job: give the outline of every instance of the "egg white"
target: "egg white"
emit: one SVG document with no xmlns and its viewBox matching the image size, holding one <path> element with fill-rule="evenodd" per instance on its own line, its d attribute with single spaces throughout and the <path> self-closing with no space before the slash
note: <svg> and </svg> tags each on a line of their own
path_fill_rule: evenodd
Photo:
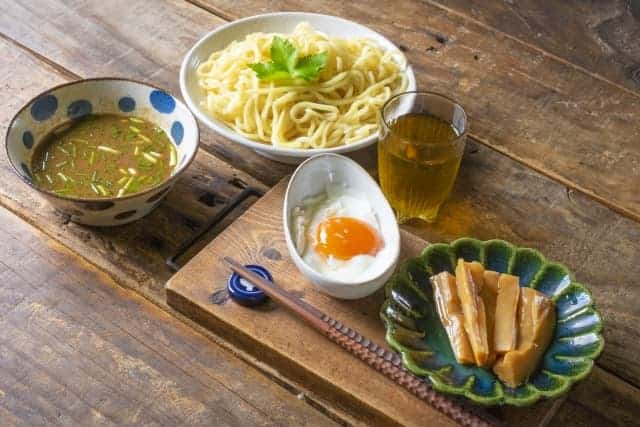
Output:
<svg viewBox="0 0 640 427">
<path fill-rule="evenodd" d="M 358 255 L 346 260 L 337 259 L 331 256 L 326 258 L 315 251 L 313 244 L 316 231 L 319 224 L 326 219 L 333 217 L 349 217 L 358 219 L 371 225 L 382 239 L 379 222 L 371 206 L 364 195 L 341 184 L 329 184 L 324 194 L 303 200 L 303 207 L 296 212 L 303 217 L 297 219 L 299 224 L 304 224 L 303 230 L 306 243 L 301 256 L 308 265 L 318 272 L 332 279 L 348 282 L 362 280 L 367 271 L 372 269 L 380 260 L 379 253 L 375 256 L 367 255 Z"/>
</svg>

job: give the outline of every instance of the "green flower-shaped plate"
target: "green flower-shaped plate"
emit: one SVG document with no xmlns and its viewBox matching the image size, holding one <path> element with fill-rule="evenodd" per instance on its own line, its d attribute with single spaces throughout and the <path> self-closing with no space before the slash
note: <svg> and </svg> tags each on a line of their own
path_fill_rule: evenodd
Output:
<svg viewBox="0 0 640 427">
<path fill-rule="evenodd" d="M 381 316 L 386 326 L 386 340 L 392 348 L 401 353 L 404 366 L 417 375 L 428 378 L 434 388 L 440 392 L 462 395 L 476 403 L 484 405 L 508 404 L 518 406 L 531 405 L 542 397 L 555 398 L 568 391 L 571 385 L 587 376 L 604 345 L 601 317 L 595 308 L 591 293 L 581 284 L 575 282 L 570 271 L 562 265 L 548 260 L 536 250 L 516 247 L 507 242 L 499 240 L 481 241 L 469 238 L 462 238 L 450 244 L 433 244 L 428 246 L 419 257 L 406 260 L 386 285 L 387 299 L 381 309 Z M 548 296 L 556 303 L 557 323 L 553 339 L 544 356 L 541 365 L 525 384 L 516 388 L 511 388 L 500 382 L 491 370 L 457 364 L 434 305 L 429 277 L 442 271 L 454 272 L 455 260 L 480 261 L 487 269 L 519 276 L 521 285 L 535 288 Z"/>
</svg>

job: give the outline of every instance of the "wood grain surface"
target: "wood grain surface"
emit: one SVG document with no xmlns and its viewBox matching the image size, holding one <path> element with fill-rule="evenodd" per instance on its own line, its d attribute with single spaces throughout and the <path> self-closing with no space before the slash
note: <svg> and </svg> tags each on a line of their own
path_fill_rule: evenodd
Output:
<svg viewBox="0 0 640 427">
<path fill-rule="evenodd" d="M 282 10 L 300 10 L 338 15 L 362 22 L 385 35 L 404 49 L 409 61 L 414 67 L 419 88 L 444 93 L 453 97 L 464 105 L 471 117 L 471 134 L 483 143 L 573 188 L 577 189 L 630 216 L 640 220 L 640 194 L 636 190 L 640 179 L 640 147 L 634 140 L 640 133 L 640 124 L 632 118 L 640 108 L 640 94 L 611 84 L 515 39 L 434 3 L 403 0 L 393 2 L 363 1 L 354 3 L 337 0 L 322 0 L 311 2 L 299 0 L 246 0 L 230 2 L 222 0 L 195 0 L 198 4 L 229 19 Z M 636 46 L 640 47 L 640 39 L 635 38 Z"/>
<path fill-rule="evenodd" d="M 131 288 L 172 314 L 178 316 L 165 302 L 164 282 L 171 276 L 171 272 L 164 264 L 165 257 L 174 253 L 178 246 L 191 237 L 199 225 L 216 214 L 231 195 L 235 195 L 246 185 L 263 188 L 262 184 L 204 151 L 200 151 L 195 161 L 166 199 L 158 208 L 143 220 L 123 227 L 109 228 L 90 228 L 71 223 L 68 218 L 58 213 L 42 198 L 32 191 L 16 176 L 4 155 L 0 157 L 0 178 L 4 182 L 0 187 L 0 205 L 11 210 L 87 260 L 105 271 L 121 285 Z M 0 54 L 4 59 L 0 64 L 0 78 L 5 102 L 0 110 L 0 132 L 4 133 L 9 120 L 22 104 L 48 87 L 70 80 L 67 75 L 6 39 L 0 38 Z M 305 384 L 294 384 L 277 372 L 255 360 L 250 360 L 276 384 L 302 396 L 307 395 Z M 324 411 L 348 423 L 351 418 L 349 414 L 338 413 L 311 395 L 305 398 Z M 247 360 L 247 355 L 234 350 L 234 354 L 214 354 L 208 363 L 222 363 L 237 356 Z M 222 227 L 232 221 L 246 204 L 223 221 Z M 210 338 L 220 342 L 218 337 L 200 329 Z M 207 237 L 212 237 L 221 228 L 217 226 Z M 250 388 L 252 382 L 248 381 L 245 386 Z M 203 353 L 201 357 L 205 360 L 207 356 Z M 191 328 L 198 326 L 191 322 Z"/>
<path fill-rule="evenodd" d="M 239 172 L 210 154 L 200 150 L 194 163 L 177 183 L 160 207 L 142 221 L 120 227 L 92 229 L 72 223 L 65 217 L 56 212 L 46 201 L 21 182 L 10 166 L 5 156 L 0 157 L 0 177 L 4 183 L 0 188 L 0 200 L 68 245 L 82 253 L 91 261 L 112 273 L 115 277 L 146 295 L 159 301 L 164 299 L 163 283 L 171 274 L 164 264 L 164 259 L 170 255 L 208 219 L 217 213 L 229 198 L 240 192 L 245 184 L 263 188 L 262 184 Z M 24 103 L 48 87 L 69 80 L 64 76 L 6 41 L 0 39 L 0 54 L 8 60 L 0 73 L 1 80 L 7 82 L 4 88 L 7 101 L 0 113 L 3 131 L 15 111 Z"/>
<path fill-rule="evenodd" d="M 182 56 L 199 37 L 232 18 L 281 9 L 311 10 L 351 17 L 376 29 L 400 45 L 417 67 L 421 85 L 462 98 L 473 115 L 472 129 L 481 143 L 469 143 L 455 192 L 435 226 L 412 224 L 405 228 L 431 241 L 448 241 L 464 235 L 505 238 L 518 244 L 537 247 L 550 257 L 568 265 L 595 293 L 598 306 L 605 315 L 607 344 L 598 364 L 615 375 L 599 370 L 598 380 L 578 389 L 562 407 L 555 420 L 587 423 L 590 419 L 616 423 L 633 418 L 636 390 L 618 377 L 640 386 L 640 364 L 634 354 L 640 351 L 638 273 L 640 229 L 637 223 L 638 147 L 633 137 L 637 120 L 622 120 L 627 111 L 637 112 L 634 64 L 638 64 L 637 2 L 618 0 L 603 2 L 480 2 L 468 0 L 378 3 L 373 9 L 368 2 L 317 1 L 309 4 L 298 0 L 217 2 L 156 1 L 152 8 L 142 0 L 100 2 L 84 0 L 23 2 L 0 0 L 0 86 L 4 101 L 0 111 L 0 133 L 23 102 L 52 85 L 81 77 L 113 75 L 147 80 L 177 93 L 177 72 Z M 246 183 L 266 189 L 292 170 L 270 161 L 202 129 L 203 149 L 179 185 L 150 217 L 121 229 L 99 230 L 73 225 L 15 178 L 4 157 L 0 155 L 0 203 L 109 273 L 120 284 L 131 287 L 165 309 L 163 283 L 170 276 L 162 260 Z M 372 170 L 376 154 L 371 149 L 357 155 Z M 288 387 L 286 375 L 271 372 Z M 2 420 L 14 418 L 0 406 Z"/>
<path fill-rule="evenodd" d="M 640 219 L 640 195 L 636 190 L 640 175 L 640 149 L 632 138 L 640 133 L 640 126 L 632 117 L 640 107 L 640 94 L 623 90 L 517 40 L 431 3 L 410 1 L 345 3 L 338 0 L 307 2 L 296 0 L 246 0 L 230 2 L 219 0 L 197 0 L 196 4 L 229 19 L 278 10 L 302 10 L 334 14 L 361 21 L 388 36 L 405 49 L 408 59 L 414 66 L 420 88 L 444 92 L 458 99 L 468 110 L 472 119 L 472 134 L 484 143 L 571 187 L 579 190 L 636 219 Z M 182 2 L 157 1 L 152 9 L 142 0 L 113 1 L 99 7 L 89 1 L 74 4 L 51 0 L 4 7 L 0 20 L 8 35 L 66 68 L 85 77 L 114 72 L 154 81 L 171 89 L 177 88 L 177 72 L 182 56 L 197 39 L 223 22 L 220 18 Z M 255 171 L 261 162 L 249 165 L 248 150 L 226 148 L 227 142 L 220 138 L 213 138 L 212 150 L 229 160 L 240 161 Z M 47 31 L 30 31 L 36 25 Z M 164 25 L 164 19 L 170 17 L 172 25 Z M 152 34 L 153 43 L 142 43 Z"/>
<path fill-rule="evenodd" d="M 116 76 L 146 81 L 162 87 L 179 96 L 178 71 L 183 57 L 195 42 L 204 34 L 226 22 L 222 19 L 186 2 L 161 0 L 155 2 L 151 8 L 146 0 L 113 0 L 106 2 L 86 1 L 40 0 L 36 2 L 18 2 L 2 0 L 0 4 L 0 27 L 3 34 L 50 62 L 55 63 L 55 67 L 73 79 L 81 77 Z M 290 167 L 273 162 L 256 155 L 253 151 L 233 143 L 201 126 L 201 147 L 227 161 L 242 170 L 248 171 L 262 182 L 269 185 L 275 184 L 283 174 L 290 172 Z"/>
<path fill-rule="evenodd" d="M 332 343 L 285 310 L 271 303 L 259 309 L 248 309 L 229 300 L 226 290 L 226 279 L 230 270 L 222 258 L 230 254 L 239 261 L 245 263 L 257 263 L 266 267 L 273 275 L 278 284 L 334 318 L 344 323 L 380 345 L 384 345 L 384 328 L 378 317 L 378 311 L 384 298 L 382 290 L 367 298 L 355 301 L 344 301 L 329 297 L 317 291 L 298 271 L 289 258 L 282 230 L 281 207 L 287 181 L 283 181 L 271 190 L 197 255 L 167 283 L 167 298 L 169 303 L 187 316 L 227 337 L 272 364 L 315 385 L 315 392 L 336 396 L 336 404 L 351 405 L 360 413 L 370 414 L 366 422 L 390 422 L 394 420 L 403 425 L 423 425 L 426 419 L 441 422 L 443 417 L 401 389 L 387 394 L 377 392 L 392 387 L 388 379 L 369 371 L 368 367 L 346 353 L 336 351 Z M 529 409 L 504 408 L 498 415 L 512 425 L 540 425 L 550 421 L 557 409 L 552 402 L 546 402 Z M 426 242 L 404 231 L 402 237 L 402 257 L 413 256 L 424 248 Z M 626 397 L 627 390 L 634 389 L 626 384 L 623 392 L 625 399 L 619 406 L 637 415 L 639 406 L 638 395 Z M 583 386 L 593 393 L 602 393 L 604 386 L 597 387 Z M 599 371 L 599 377 L 609 378 L 609 374 Z"/>
<path fill-rule="evenodd" d="M 449 419 L 346 352 L 340 350 L 325 337 L 285 310 L 272 304 L 253 310 L 239 305 L 228 299 L 225 282 L 231 270 L 222 257 L 231 254 L 240 264 L 257 263 L 266 267 L 274 276 L 280 286 L 333 318 L 342 322 L 388 350 L 384 340 L 384 329 L 378 317 L 378 310 L 385 296 L 381 290 L 370 297 L 355 301 L 342 301 L 327 296 L 315 290 L 298 271 L 288 256 L 282 229 L 281 208 L 287 181 L 283 181 L 272 189 L 198 254 L 167 282 L 167 300 L 169 304 L 191 318 L 212 328 L 216 331 L 261 356 L 279 369 L 291 372 L 317 387 L 312 390 L 335 399 L 335 404 L 348 405 L 346 409 L 362 415 L 364 422 L 376 424 L 396 423 L 400 425 L 415 426 L 433 423 L 440 425 L 454 425 Z M 408 234 L 404 234 L 402 251 L 406 257 L 419 252 L 424 243 Z M 539 410 L 534 418 L 544 418 L 545 410 Z"/>
<path fill-rule="evenodd" d="M 213 425 L 239 426 L 254 425 L 328 426 L 336 424 L 212 342 L 133 292 L 121 288 L 113 280 L 4 209 L 0 209 L 0 304 L 0 425 Z"/>
<path fill-rule="evenodd" d="M 592 1 L 566 0 L 559 2 L 549 2 L 532 0 L 506 1 L 454 0 L 437 1 L 441 5 L 476 20 L 497 30 L 539 48 L 589 72 L 636 92 L 640 90 L 640 3 L 633 0 Z"/>
<path fill-rule="evenodd" d="M 480 144 L 470 143 L 453 200 L 447 204 L 436 227 L 410 229 L 430 241 L 449 240 L 468 235 L 484 238 L 502 237 L 523 245 L 534 246 L 578 272 L 580 280 L 596 286 L 598 299 L 609 320 L 606 332 L 607 346 L 601 363 L 609 369 L 640 386 L 640 363 L 626 347 L 640 348 L 640 333 L 626 324 L 640 320 L 639 296 L 634 287 L 619 287 L 617 283 L 637 283 L 639 264 L 629 262 L 640 249 L 640 229 L 636 222 L 623 217 L 582 195 Z M 20 6 L 19 10 L 55 34 L 65 32 L 65 37 L 54 37 L 52 41 L 42 34 L 26 30 L 15 10 L 15 20 L 0 16 L 12 30 L 12 36 L 72 71 L 85 77 L 108 74 L 128 75 L 141 78 L 152 73 L 154 81 L 173 89 L 177 88 L 177 72 L 181 55 L 205 32 L 222 23 L 221 19 L 187 3 L 160 2 L 153 14 L 177 16 L 173 21 L 174 37 L 161 37 L 158 43 L 139 43 L 143 30 L 133 22 L 150 12 L 132 0 L 131 7 L 95 8 L 90 2 L 78 7 L 46 1 L 37 6 Z M 225 164 L 214 159 L 201 150 L 193 170 L 206 163 L 192 180 L 185 182 L 184 191 L 170 193 L 169 201 L 178 193 L 181 199 L 170 205 L 182 210 L 180 215 L 171 214 L 178 224 L 187 223 L 183 230 L 167 237 L 167 219 L 161 229 L 153 222 L 133 240 L 128 238 L 146 223 L 134 224 L 120 231 L 110 231 L 87 242 L 81 240 L 85 233 L 73 240 L 57 229 L 56 234 L 64 236 L 69 245 L 84 250 L 88 243 L 91 260 L 110 270 L 129 285 L 162 298 L 161 282 L 168 278 L 162 259 L 175 247 L 176 240 L 184 240 L 194 229 L 193 212 L 211 210 L 197 200 L 207 193 L 207 183 L 224 182 L 214 175 L 223 175 L 228 181 L 235 172 Z M 270 185 L 292 169 L 264 159 L 221 138 L 204 134 L 203 144 L 216 154 L 234 152 L 245 160 L 233 165 L 247 170 Z M 128 250 L 128 243 L 140 239 L 156 246 L 146 249 L 142 262 L 136 263 L 107 250 L 109 244 L 118 247 L 120 253 Z M 370 167 L 375 167 L 375 151 L 366 149 L 357 158 Z M 106 39 L 107 43 L 92 42 L 88 53 L 78 47 L 94 33 Z M 144 21 L 154 27 L 153 34 L 163 34 L 162 19 Z M 47 20 L 47 12 L 55 12 L 66 19 Z M 92 22 L 66 29 L 69 19 L 78 22 Z M 383 26 L 379 29 L 397 36 L 398 32 Z M 18 199 L 27 201 L 30 194 L 22 194 Z M 184 203 L 182 196 L 190 193 L 189 202 Z M 265 7 L 251 8 L 245 10 L 265 11 Z M 233 161 L 232 155 L 223 154 L 224 159 Z M 604 255 L 608 261 L 603 264 L 598 262 Z M 242 178 L 255 186 L 257 181 Z M 7 64 L 7 73 L 13 73 L 11 66 Z M 62 44 L 54 49 L 51 42 Z M 229 187 L 231 194 L 238 189 Z M 161 280 L 153 280 L 155 273 Z M 72 230 L 78 227 L 68 223 Z M 112 61 L 114 55 L 120 59 Z"/>
</svg>

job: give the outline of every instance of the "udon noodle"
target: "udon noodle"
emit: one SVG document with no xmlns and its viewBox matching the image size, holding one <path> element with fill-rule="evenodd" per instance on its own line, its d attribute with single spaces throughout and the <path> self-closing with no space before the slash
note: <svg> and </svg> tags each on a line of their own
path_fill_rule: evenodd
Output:
<svg viewBox="0 0 640 427">
<path fill-rule="evenodd" d="M 307 23 L 299 23 L 291 34 L 254 33 L 239 41 L 235 41 L 222 50 L 212 53 L 208 60 L 199 65 L 197 73 L 199 85 L 207 93 L 202 105 L 211 115 L 245 137 L 253 140 L 288 148 L 320 148 L 333 147 L 351 143 L 377 133 L 379 129 L 378 110 L 392 95 L 405 89 L 407 85 L 406 62 L 402 53 L 385 50 L 371 40 L 333 38 L 316 31 Z M 272 40 L 275 35 L 288 39 L 297 49 L 298 57 L 327 52 L 327 62 L 316 81 L 292 80 L 268 81 L 260 80 L 248 64 L 269 61 Z"/>
</svg>

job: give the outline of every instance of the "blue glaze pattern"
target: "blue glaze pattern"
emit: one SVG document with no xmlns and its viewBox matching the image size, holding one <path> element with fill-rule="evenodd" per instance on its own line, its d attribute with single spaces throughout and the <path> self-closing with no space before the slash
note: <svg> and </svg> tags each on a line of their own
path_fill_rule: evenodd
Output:
<svg viewBox="0 0 640 427">
<path fill-rule="evenodd" d="M 33 146 L 34 141 L 33 134 L 29 131 L 25 131 L 22 136 L 22 140 L 23 144 L 27 149 L 31 149 Z"/>
<path fill-rule="evenodd" d="M 55 114 L 58 106 L 58 100 L 55 96 L 50 94 L 46 94 L 41 96 L 35 101 L 31 107 L 31 115 L 35 121 L 44 121 L 48 119 Z"/>
<path fill-rule="evenodd" d="M 21 163 L 20 166 L 26 177 L 31 181 L 32 181 L 32 176 L 31 172 L 25 163 Z"/>
<path fill-rule="evenodd" d="M 518 406 L 529 406 L 541 398 L 554 398 L 568 391 L 571 385 L 587 376 L 605 343 L 601 335 L 602 320 L 594 305 L 593 299 L 586 287 L 574 281 L 570 271 L 560 264 L 547 261 L 543 255 L 533 249 L 518 248 L 507 242 L 499 240 L 482 241 L 464 237 L 450 244 L 439 243 L 428 246 L 419 257 L 405 261 L 386 285 L 386 300 L 381 309 L 380 315 L 386 327 L 386 340 L 393 349 L 401 353 L 405 367 L 417 375 L 427 378 L 436 390 L 441 392 L 462 395 L 479 404 L 486 405 L 508 404 Z M 457 363 L 436 310 L 430 282 L 425 279 L 442 271 L 453 272 L 457 257 L 481 262 L 487 268 L 524 277 L 522 285 L 535 288 L 548 295 L 556 304 L 557 323 L 553 339 L 538 369 L 525 384 L 514 389 L 501 383 L 491 370 Z"/>
<path fill-rule="evenodd" d="M 129 210 L 116 214 L 114 217 L 115 220 L 121 220 L 129 218 L 136 214 L 138 212 L 135 210 Z"/>
<path fill-rule="evenodd" d="M 131 112 L 135 110 L 136 103 L 134 99 L 128 96 L 119 99 L 118 104 L 118 108 L 123 112 Z"/>
<path fill-rule="evenodd" d="M 176 102 L 172 96 L 163 91 L 155 90 L 151 92 L 149 99 L 152 106 L 158 111 L 165 114 L 169 114 L 173 112 L 176 106 Z"/>
<path fill-rule="evenodd" d="M 184 135 L 184 130 L 183 125 L 178 121 L 176 121 L 172 124 L 170 133 L 176 145 L 180 145 L 183 139 Z"/>
<path fill-rule="evenodd" d="M 77 100 L 70 103 L 67 109 L 67 116 L 71 119 L 76 119 L 81 117 L 92 113 L 92 107 L 91 103 L 87 100 Z"/>
</svg>

